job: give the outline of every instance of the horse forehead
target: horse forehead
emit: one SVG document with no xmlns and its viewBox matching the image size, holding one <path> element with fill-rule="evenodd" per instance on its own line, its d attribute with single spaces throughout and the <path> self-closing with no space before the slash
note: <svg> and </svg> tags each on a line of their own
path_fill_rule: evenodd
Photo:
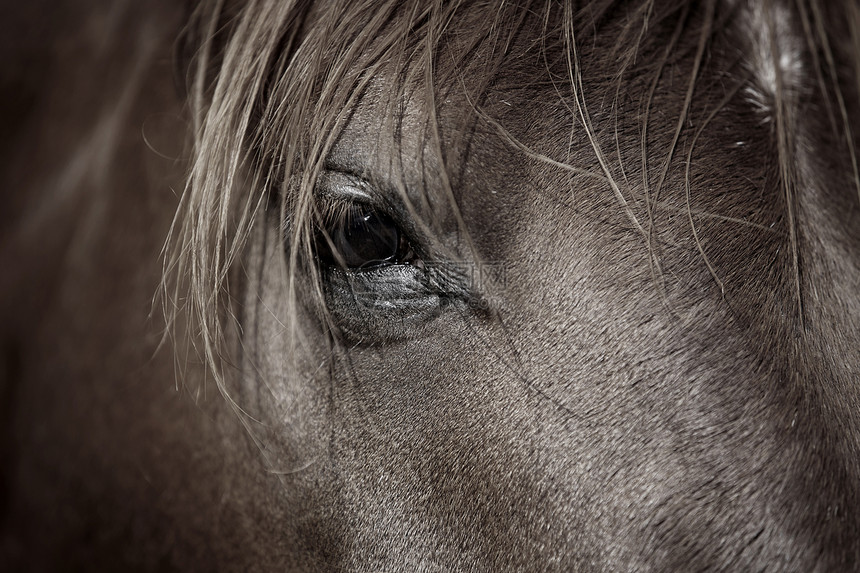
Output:
<svg viewBox="0 0 860 573">
<path fill-rule="evenodd" d="M 482 118 L 499 111 L 506 112 L 506 120 L 511 128 L 526 143 L 556 154 L 563 150 L 567 137 L 564 129 L 558 129 L 558 122 L 544 122 L 527 112 L 510 113 L 509 107 L 515 96 L 496 91 L 487 97 L 479 110 L 464 90 L 449 90 L 441 101 L 431 101 L 422 89 L 411 90 L 404 102 L 391 102 L 388 91 L 390 85 L 388 77 L 380 77 L 373 81 L 350 115 L 328 157 L 329 164 L 383 183 L 387 191 L 402 191 L 412 203 L 417 205 L 427 201 L 441 208 L 448 199 L 445 179 L 453 188 L 454 197 L 459 200 L 475 190 L 477 180 L 490 181 L 495 174 L 521 168 L 524 160 L 521 152 L 509 144 Z M 541 107 L 551 106 L 562 107 L 557 95 L 547 92 Z M 430 105 L 436 106 L 433 114 L 427 113 Z"/>
</svg>

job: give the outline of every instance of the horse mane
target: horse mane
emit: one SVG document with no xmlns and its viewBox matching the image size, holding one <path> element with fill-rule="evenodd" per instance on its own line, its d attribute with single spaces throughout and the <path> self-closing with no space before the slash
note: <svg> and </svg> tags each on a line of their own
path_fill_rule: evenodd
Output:
<svg viewBox="0 0 860 573">
<path fill-rule="evenodd" d="M 445 90 L 466 90 L 473 114 L 526 156 L 559 170 L 582 171 L 571 159 L 550 157 L 526 146 L 480 106 L 484 95 L 494 87 L 499 69 L 517 64 L 525 82 L 551 82 L 578 129 L 584 129 L 600 169 L 592 174 L 605 180 L 633 228 L 651 248 L 653 276 L 658 283 L 662 275 L 653 222 L 670 162 L 685 150 L 688 170 L 687 209 L 690 204 L 689 175 L 692 147 L 682 150 L 678 139 L 693 120 L 690 109 L 697 98 L 708 98 L 697 81 L 714 37 L 723 32 L 740 2 L 655 2 L 651 0 L 577 2 L 485 0 L 479 3 L 484 20 L 468 34 L 458 33 L 458 22 L 469 6 L 463 1 L 335 0 L 322 7 L 303 0 L 218 0 L 198 5 L 188 27 L 188 98 L 193 128 L 193 156 L 186 188 L 166 245 L 162 291 L 169 325 L 185 314 L 201 353 L 219 381 L 226 362 L 223 345 L 228 322 L 237 320 L 233 291 L 242 274 L 237 268 L 255 224 L 269 210 L 277 210 L 286 246 L 286 282 L 291 306 L 296 303 L 298 269 L 311 278 L 312 293 L 323 319 L 326 315 L 322 285 L 313 261 L 314 189 L 328 155 L 359 100 L 366 95 L 372 82 L 383 82 L 384 106 L 394 118 L 401 114 L 403 102 L 418 93 L 425 105 L 419 123 L 426 126 L 426 137 L 441 166 L 445 196 L 456 209 L 456 196 L 436 114 Z M 801 264 L 798 257 L 795 191 L 799 176 L 794 154 L 800 144 L 796 108 L 806 90 L 823 93 L 830 128 L 840 137 L 852 162 L 854 182 L 860 192 L 855 145 L 845 98 L 858 96 L 860 77 L 860 10 L 855 2 L 836 8 L 817 0 L 797 0 L 802 30 L 789 30 L 782 15 L 788 3 L 772 0 L 753 10 L 759 20 L 749 25 L 748 35 L 756 56 L 732 81 L 761 112 L 762 121 L 770 123 L 777 146 L 779 178 L 787 211 L 785 224 L 791 240 L 798 314 L 802 317 Z M 632 77 L 641 82 L 641 165 L 627 170 L 599 130 L 588 102 L 601 97 L 610 110 L 601 114 L 604 124 L 612 124 L 623 79 Z M 681 54 L 695 53 L 693 67 L 682 81 L 683 96 L 668 149 L 651 149 L 648 128 L 658 82 Z M 794 77 L 794 51 L 809 53 L 816 64 L 815 77 Z M 727 101 L 718 98 L 691 131 L 692 143 Z M 582 67 L 600 65 L 605 82 L 595 86 L 583 84 Z M 690 231 L 716 283 L 725 288 L 703 249 L 690 212 Z M 628 177 L 638 176 L 642 196 L 633 197 Z M 599 37 L 602 54 L 598 61 L 585 60 L 583 53 L 594 54 Z M 399 136 L 394 129 L 378 136 L 396 144 Z M 804 40 L 800 45 L 787 41 L 790 32 Z M 838 62 L 849 61 L 853 70 L 840 69 Z M 849 29 L 834 35 L 830 30 L 840 25 Z M 469 65 L 479 53 L 481 66 Z"/>
</svg>

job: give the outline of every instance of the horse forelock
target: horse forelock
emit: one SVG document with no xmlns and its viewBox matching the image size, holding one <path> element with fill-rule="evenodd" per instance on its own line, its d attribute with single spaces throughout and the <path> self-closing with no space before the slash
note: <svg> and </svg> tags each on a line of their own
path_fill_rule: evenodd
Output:
<svg viewBox="0 0 860 573">
<path fill-rule="evenodd" d="M 390 116 L 403 118 L 405 103 L 421 93 L 415 125 L 422 126 L 443 179 L 457 170 L 455 154 L 442 148 L 457 148 L 451 137 L 466 137 L 470 118 L 481 117 L 524 153 L 562 171 L 583 171 L 583 166 L 529 148 L 483 111 L 492 92 L 503 102 L 514 77 L 524 85 L 551 85 L 559 106 L 567 110 L 571 127 L 587 134 L 596 160 L 586 168 L 605 178 L 629 220 L 646 241 L 653 242 L 654 205 L 686 120 L 701 108 L 706 124 L 724 102 L 702 105 L 701 69 L 709 49 L 726 49 L 716 40 L 731 34 L 745 41 L 740 68 L 729 70 L 729 82 L 739 85 L 764 122 L 773 122 L 778 133 L 777 162 L 784 188 L 789 230 L 794 229 L 794 173 L 790 159 L 795 145 L 798 95 L 810 88 L 809 73 L 804 72 L 807 44 L 826 42 L 819 9 L 804 12 L 805 21 L 798 22 L 787 3 L 704 2 L 691 7 L 684 3 L 620 2 L 589 3 L 580 9 L 548 3 L 347 2 L 313 6 L 303 2 L 256 2 L 212 11 L 202 18 L 201 46 L 192 88 L 197 137 L 195 160 L 188 189 L 174 228 L 168 266 L 173 277 L 188 276 L 188 306 L 200 325 L 210 361 L 220 334 L 220 319 L 214 312 L 233 261 L 239 257 L 255 217 L 275 196 L 288 240 L 290 265 L 310 255 L 314 182 L 356 105 L 372 91 Z M 692 69 L 687 68 L 687 99 L 678 103 L 676 133 L 657 151 L 646 133 L 658 84 L 679 57 L 698 50 Z M 612 156 L 613 141 L 596 131 L 610 124 L 631 78 L 647 88 L 640 91 L 641 166 L 630 166 L 631 157 Z M 447 92 L 464 92 L 461 128 L 446 129 L 446 142 L 439 140 L 438 112 Z M 640 174 L 641 197 L 633 197 L 620 184 L 627 172 Z M 582 69 L 600 69 L 604 82 L 581 85 Z M 398 126 L 393 124 L 379 137 L 380 145 L 398 145 Z M 447 181 L 446 199 L 455 204 L 455 193 Z M 648 157 L 666 156 L 662 164 L 649 164 Z M 848 131 L 848 124 L 837 120 L 838 128 Z M 229 28 L 228 38 L 214 33 Z"/>
</svg>

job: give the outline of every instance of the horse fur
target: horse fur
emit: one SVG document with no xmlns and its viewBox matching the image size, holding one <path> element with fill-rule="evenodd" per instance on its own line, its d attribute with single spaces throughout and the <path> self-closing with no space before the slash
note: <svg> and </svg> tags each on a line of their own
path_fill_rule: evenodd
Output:
<svg viewBox="0 0 860 573">
<path fill-rule="evenodd" d="M 38 24 L 46 41 L 21 40 L 9 60 L 51 64 L 37 73 L 16 62 L 8 96 L 13 113 L 3 177 L 6 206 L 0 256 L 4 264 L 2 349 L 3 564 L 15 570 L 138 570 L 561 571 L 723 570 L 852 571 L 860 561 L 860 297 L 860 194 L 856 129 L 860 112 L 860 8 L 853 2 L 766 0 L 519 2 L 217 0 L 180 6 L 170 3 L 61 5 L 77 26 L 20 12 L 19 30 Z M 410 261 L 366 270 L 338 269 L 318 256 L 329 225 L 358 203 L 389 215 L 409 245 Z"/>
</svg>

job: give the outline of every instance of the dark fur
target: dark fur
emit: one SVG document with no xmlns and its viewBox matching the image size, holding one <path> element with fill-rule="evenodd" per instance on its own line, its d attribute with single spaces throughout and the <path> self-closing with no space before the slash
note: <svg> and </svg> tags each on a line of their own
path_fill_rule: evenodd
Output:
<svg viewBox="0 0 860 573">
<path fill-rule="evenodd" d="M 232 0 L 180 9 L 171 4 L 88 6 L 75 23 L 40 21 L 52 43 L 22 43 L 10 61 L 54 62 L 45 72 L 24 72 L 21 64 L 4 84 L 13 114 L 3 171 L 1 391 L 3 570 L 97 570 L 602 571 L 683 570 L 851 571 L 860 567 L 860 196 L 854 128 L 860 120 L 860 10 L 855 3 L 756 2 L 332 2 L 325 4 Z M 319 225 L 344 209 L 336 172 L 344 172 L 407 232 L 420 264 L 345 275 L 321 265 L 314 255 Z"/>
</svg>

